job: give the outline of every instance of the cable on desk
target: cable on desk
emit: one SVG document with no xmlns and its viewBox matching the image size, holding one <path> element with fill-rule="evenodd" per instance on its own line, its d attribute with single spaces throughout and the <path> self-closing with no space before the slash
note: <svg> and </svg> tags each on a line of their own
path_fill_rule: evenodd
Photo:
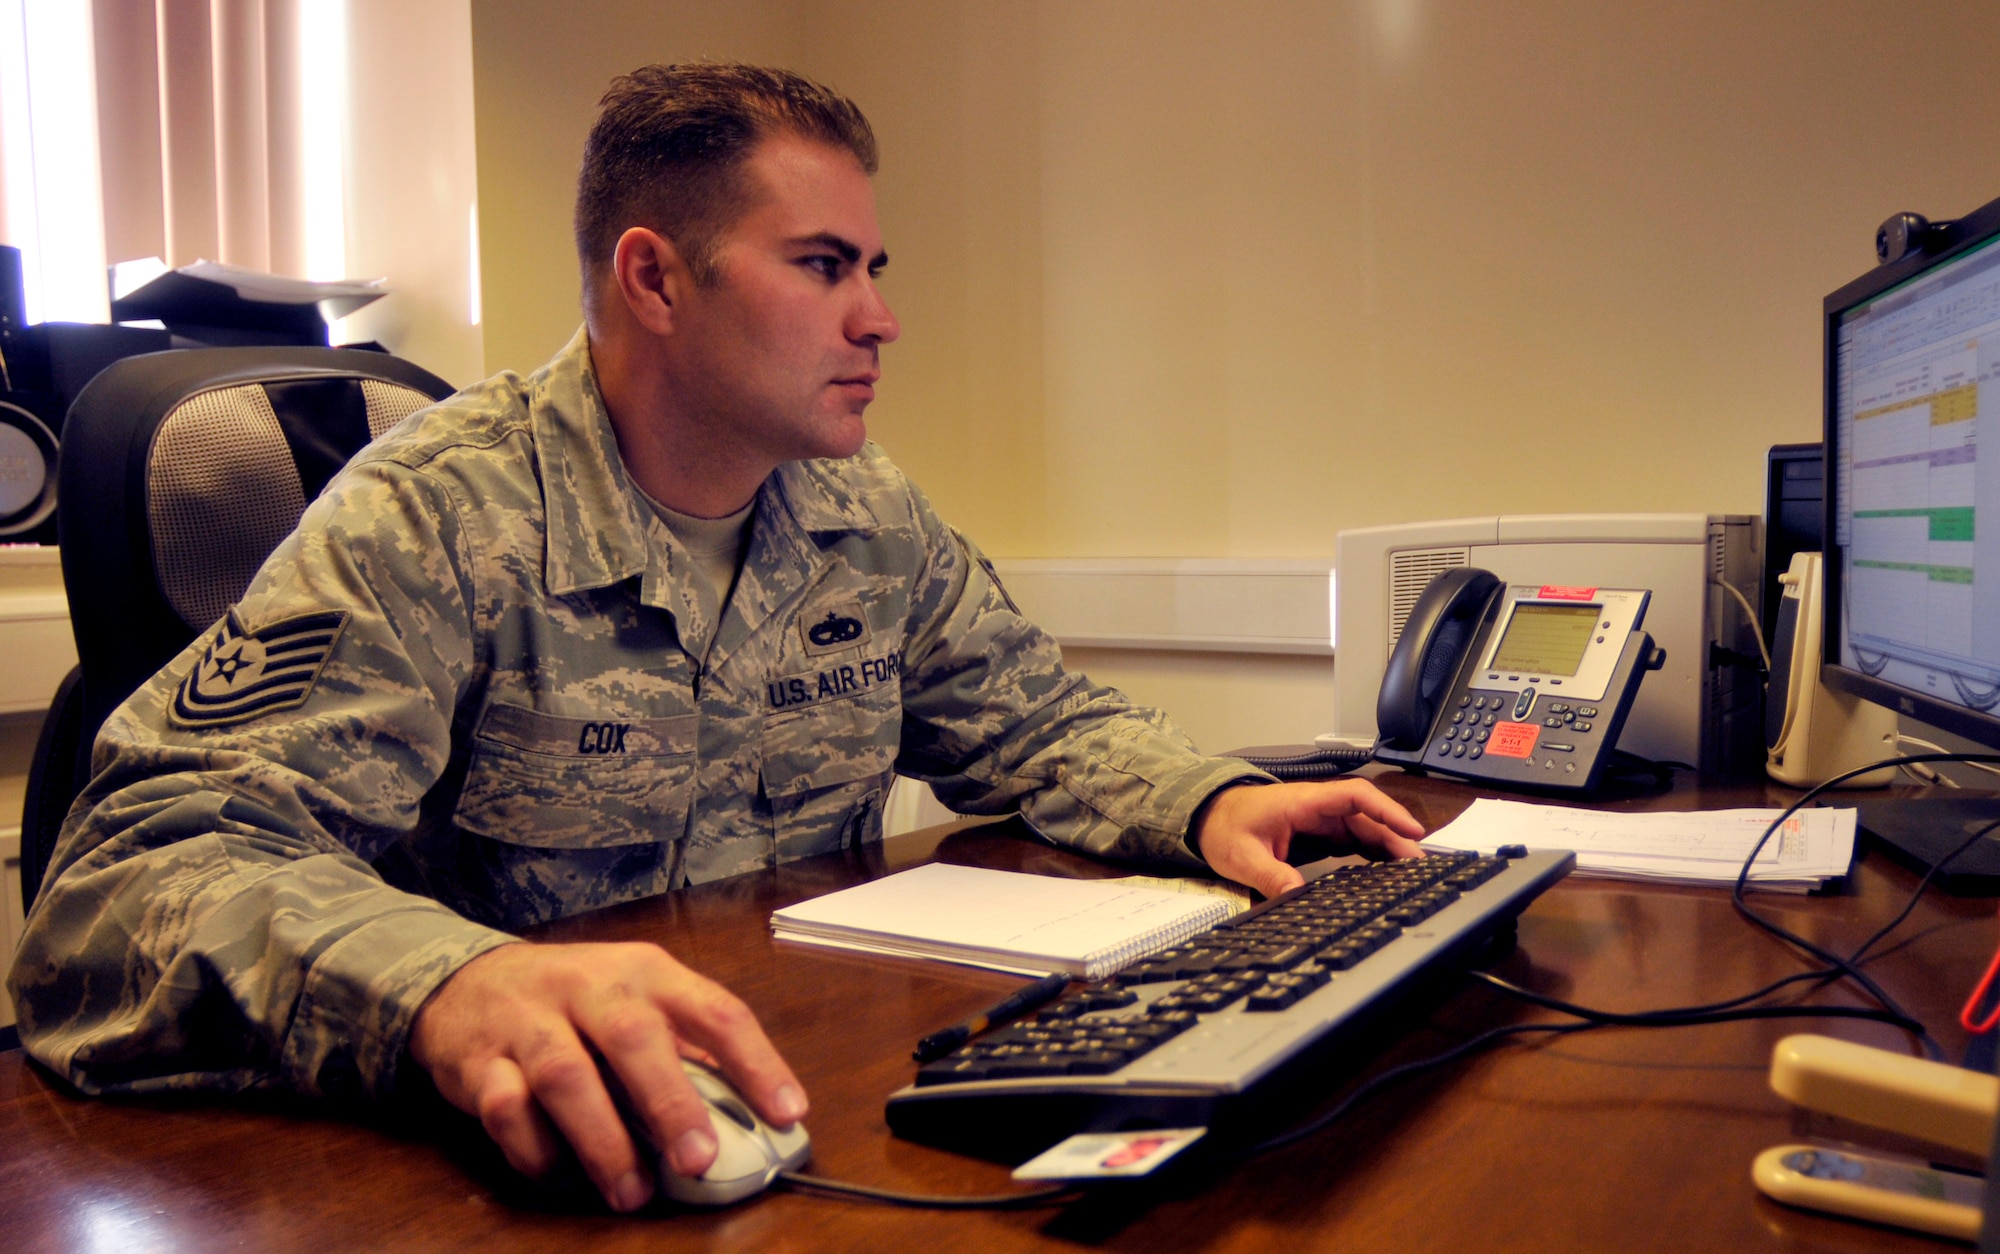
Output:
<svg viewBox="0 0 2000 1254">
<path fill-rule="evenodd" d="M 1899 734 L 1897 738 L 1900 744 L 1911 744 L 1932 752 L 1949 753 L 1943 746 L 1931 741 L 1905 734 Z M 1961 764 L 1986 773 L 2000 775 L 2000 767 L 1974 762 L 1965 762 Z M 1932 773 L 1935 777 L 1924 782 L 1952 788 L 1962 787 L 1957 781 Z"/>
<path fill-rule="evenodd" d="M 1527 989 L 1478 969 L 1466 973 L 1510 995 L 1576 1018 L 1575 1023 L 1511 1025 L 1483 1032 L 1442 1053 L 1394 1067 L 1368 1080 L 1328 1111 L 1302 1125 L 1251 1146 L 1236 1156 L 1239 1161 L 1299 1142 L 1328 1127 L 1362 1103 L 1397 1081 L 1451 1062 L 1512 1036 L 1533 1033 L 1561 1034 L 1609 1026 L 1680 1027 L 1759 1019 L 1838 1017 L 1884 1022 L 1913 1034 L 1932 1058 L 1942 1053 L 1926 1027 L 1858 969 L 1870 950 L 1907 918 L 1939 870 L 2000 824 L 2000 820 L 1981 826 L 1927 872 L 1898 914 L 1845 957 L 1814 945 L 1750 910 L 1743 896 L 1748 874 L 1759 852 L 1785 821 L 1824 791 L 1851 777 L 1902 762 L 1897 760 L 1863 766 L 1811 789 L 1779 815 L 1767 828 L 1747 858 L 1731 893 L 1734 906 L 1751 922 L 1827 962 L 1825 967 L 1785 976 L 1751 992 L 1717 1002 L 1642 1012 L 1600 1011 Z M 1827 983 L 1852 977 L 1882 1008 L 1833 1006 L 1759 1006 L 1751 1004 L 1792 984 L 1810 981 Z M 1916 756 L 1911 760 L 2000 761 L 2000 755 L 1938 753 Z"/>
<path fill-rule="evenodd" d="M 1474 970 L 1467 974 L 1517 998 L 1602 1026 L 1665 1027 L 1692 1026 L 1757 1019 L 1800 1018 L 1854 1018 L 1883 1022 L 1913 1033 L 1923 1033 L 1923 1024 L 1902 1014 L 1885 1009 L 1865 1007 L 1798 1005 L 1782 1006 L 1688 1007 L 1636 1012 L 1618 1012 L 1597 1010 L 1530 990 L 1487 972 Z M 1789 979 L 1834 978 L 1824 972 L 1807 972 Z M 1766 994 L 1763 990 L 1734 1001 L 1744 1002 Z"/>
<path fill-rule="evenodd" d="M 1373 759 L 1372 749 L 1356 748 L 1316 749 L 1298 754 L 1265 756 L 1238 753 L 1229 755 L 1243 760 L 1282 781 L 1291 782 L 1332 779 L 1368 765 Z"/>
<path fill-rule="evenodd" d="M 1746 921 L 1823 962 L 1860 986 L 1882 1007 L 1906 1019 L 1915 1020 L 1852 959 L 1823 948 L 1754 911 L 1745 899 L 1748 877 L 1757 856 L 1781 826 L 1798 811 L 1830 789 L 1850 779 L 1886 767 L 1929 762 L 2000 763 L 2000 754 L 1927 753 L 1886 758 L 1835 776 L 1806 791 L 1771 822 L 1747 856 L 1732 889 L 1732 905 Z M 1942 1058 L 1942 1050 L 1927 1029 L 1918 1029 L 1918 1039 L 1927 1057 Z M 1919 895 L 1932 877 L 1927 875 L 1916 891 Z M 1952 857 L 1970 846 L 1975 837 L 1953 852 Z M 1868 947 L 1880 940 L 1880 935 L 1869 940 Z M 1895 923 L 1908 914 L 1907 908 Z"/>
<path fill-rule="evenodd" d="M 1300 1126 L 1268 1138 L 1244 1149 L 1234 1156 L 1235 1161 L 1242 1161 L 1304 1140 L 1332 1125 L 1362 1103 L 1398 1081 L 1449 1063 L 1512 1036 L 1534 1033 L 1556 1035 L 1592 1030 L 1602 1025 L 1588 1021 L 1573 1023 L 1546 1023 L 1507 1025 L 1482 1032 L 1441 1053 L 1398 1065 L 1371 1078 L 1357 1087 L 1331 1109 Z"/>
<path fill-rule="evenodd" d="M 1083 1191 L 1076 1185 L 1063 1184 L 1025 1192 L 991 1195 L 935 1195 L 906 1193 L 820 1177 L 793 1171 L 780 1171 L 778 1180 L 794 1188 L 822 1192 L 914 1208 L 960 1210 L 999 1210 L 1026 1209 L 1058 1204 L 1081 1196 Z"/>
<path fill-rule="evenodd" d="M 1848 957 L 1848 961 L 1860 965 L 1868 952 L 1906 919 L 1914 909 L 1924 891 L 1943 868 L 1989 833 L 2000 827 L 2000 818 L 1975 828 L 1958 846 L 1928 869 L 1902 909 L 1892 920 L 1874 933 Z"/>
<path fill-rule="evenodd" d="M 1560 1035 L 1611 1026 L 1680 1027 L 1757 1019 L 1836 1017 L 1871 1019 L 1921 1033 L 1922 1024 L 1897 1012 L 1865 1007 L 1772 1006 L 1725 1009 L 1730 1004 L 1631 1014 L 1596 1011 L 1533 992 L 1485 972 L 1471 971 L 1472 975 L 1512 995 L 1578 1018 L 1579 1022 L 1508 1025 L 1483 1032 L 1439 1054 L 1396 1066 L 1366 1081 L 1328 1111 L 1302 1125 L 1246 1148 L 1235 1157 L 1240 1161 L 1308 1139 L 1345 1116 L 1357 1106 L 1398 1081 L 1457 1060 L 1511 1036 L 1533 1033 Z M 1808 972 L 1791 976 L 1733 1003 L 1754 998 L 1782 985 L 1814 978 L 1834 978 L 1826 972 Z"/>
<path fill-rule="evenodd" d="M 1782 824 L 1820 792 L 1848 777 L 1899 763 L 1883 762 L 1859 768 L 1809 791 L 1772 822 L 1746 860 L 1732 893 L 1733 905 L 1753 923 L 1825 961 L 1827 966 L 1785 977 L 1738 997 L 1700 1005 L 1634 1012 L 1602 1011 L 1532 991 L 1486 972 L 1474 971 L 1469 974 L 1508 994 L 1596 1024 L 1636 1026 L 1683 1026 L 1753 1018 L 1836 1017 L 1869 1019 L 1888 1023 L 1914 1035 L 1932 1058 L 1941 1053 L 1926 1027 L 1858 969 L 1870 951 L 1907 918 L 1935 876 L 1954 858 L 1999 824 L 2000 820 L 1980 827 L 1927 872 L 1898 914 L 1845 957 L 1815 946 L 1750 910 L 1743 896 L 1747 875 L 1758 853 Z M 1806 981 L 1827 983 L 1851 977 L 1883 1008 L 1806 1006 L 1756 1007 L 1749 1005 L 1791 984 Z M 1918 755 L 1925 760 L 1939 758 L 1992 757 L 2000 761 L 2000 755 Z"/>
<path fill-rule="evenodd" d="M 1450 1063 L 1514 1036 L 1533 1034 L 1563 1035 L 1610 1026 L 1679 1027 L 1761 1019 L 1840 1017 L 1883 1022 L 1915 1035 L 1927 1054 L 1935 1059 L 1943 1053 L 1926 1027 L 1859 968 L 1869 951 L 1907 918 L 1939 870 L 2000 824 L 2000 820 L 1981 826 L 1925 874 L 1900 912 L 1847 957 L 1818 946 L 1750 909 L 1744 895 L 1754 860 L 1785 821 L 1827 790 L 1848 779 L 1882 768 L 1922 762 L 2000 763 L 2000 755 L 1939 752 L 1883 760 L 1846 772 L 1810 789 L 1772 820 L 1750 852 L 1732 888 L 1732 904 L 1749 922 L 1828 965 L 1783 977 L 1747 994 L 1707 1004 L 1638 1012 L 1601 1011 L 1530 990 L 1481 970 L 1466 973 L 1503 992 L 1574 1018 L 1576 1022 L 1508 1025 L 1487 1030 L 1437 1054 L 1395 1066 L 1365 1081 L 1329 1110 L 1303 1124 L 1238 1151 L 1225 1162 L 1237 1163 L 1311 1138 L 1396 1082 Z M 1082 1193 L 1078 1186 L 1060 1185 L 1025 1193 L 963 1198 L 906 1194 L 786 1172 L 778 1178 L 792 1185 L 901 1205 L 943 1209 L 1013 1209 L 1047 1205 Z M 1810 981 L 1828 982 L 1850 978 L 1878 1002 L 1880 1008 L 1812 1005 L 1760 1006 L 1749 1004 L 1792 984 Z M 1268 761 L 1246 759 L 1270 771 Z"/>
</svg>

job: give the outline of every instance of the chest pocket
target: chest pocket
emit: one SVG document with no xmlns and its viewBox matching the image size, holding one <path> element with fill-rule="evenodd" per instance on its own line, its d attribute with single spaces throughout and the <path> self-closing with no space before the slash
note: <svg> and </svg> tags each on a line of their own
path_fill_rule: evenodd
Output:
<svg viewBox="0 0 2000 1254">
<path fill-rule="evenodd" d="M 895 685 L 885 686 L 793 713 L 767 716 L 761 744 L 764 790 L 772 809 L 778 861 L 786 861 L 881 838 L 882 808 L 900 743 L 901 705 Z"/>
<path fill-rule="evenodd" d="M 506 704 L 495 704 L 487 710 L 475 735 L 473 755 L 453 820 L 464 831 L 508 844 L 558 849 L 595 848 L 678 840 L 684 832 L 693 782 L 698 717 L 693 715 L 654 720 L 565 718 Z"/>
</svg>

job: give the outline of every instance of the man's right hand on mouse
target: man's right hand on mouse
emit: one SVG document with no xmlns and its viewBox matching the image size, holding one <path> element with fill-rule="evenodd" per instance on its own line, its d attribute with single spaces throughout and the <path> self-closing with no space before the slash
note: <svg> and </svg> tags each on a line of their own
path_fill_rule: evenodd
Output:
<svg viewBox="0 0 2000 1254">
<path fill-rule="evenodd" d="M 593 1049 L 616 1074 L 629 1094 L 635 1116 L 647 1122 L 676 1174 L 695 1176 L 711 1165 L 717 1148 L 707 1108 L 682 1069 L 681 1054 L 707 1051 L 752 1106 L 772 1124 L 791 1125 L 808 1112 L 803 1090 L 744 1002 L 651 944 L 516 944 L 489 951 L 454 972 L 418 1013 L 408 1051 L 449 1102 L 476 1116 L 516 1170 L 538 1179 L 559 1166 L 565 1141 L 611 1207 L 628 1212 L 645 1205 L 655 1190 L 654 1172 L 634 1144 L 600 1076 Z"/>
</svg>

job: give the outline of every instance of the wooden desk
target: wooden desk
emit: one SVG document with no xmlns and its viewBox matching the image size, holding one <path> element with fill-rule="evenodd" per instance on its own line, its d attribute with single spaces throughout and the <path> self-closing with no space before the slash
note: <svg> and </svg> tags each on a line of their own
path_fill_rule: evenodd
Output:
<svg viewBox="0 0 2000 1254">
<path fill-rule="evenodd" d="M 923 1242 L 941 1249 L 1267 1250 L 1882 1250 L 1954 1248 L 1940 1242 L 1787 1209 L 1761 1198 L 1748 1179 L 1753 1154 L 1795 1135 L 1794 1115 L 1765 1085 L 1771 1043 L 1789 1032 L 1814 1030 L 1900 1049 L 1906 1042 L 1881 1026 L 1829 1019 L 1662 1030 L 1610 1029 L 1500 1050 L 1395 1088 L 1319 1137 L 1142 1208 L 1095 1204 L 1017 1213 L 926 1213 L 781 1192 L 722 1213 L 615 1217 L 530 1194 L 440 1127 L 388 1127 L 315 1109 L 209 1100 L 168 1102 L 77 1099 L 14 1051 L 0 1056 L 0 1231 L 11 1249 L 899 1249 Z M 1014 1189 L 1005 1168 L 890 1138 L 882 1099 L 909 1079 L 911 1042 L 988 1004 L 1016 981 L 966 969 L 774 945 L 765 926 L 771 909 L 932 858 L 1064 875 L 1124 873 L 987 827 L 917 833 L 859 855 L 827 857 L 578 918 L 546 929 L 547 939 L 651 938 L 733 988 L 753 1006 L 812 1094 L 817 1173 L 911 1191 L 986 1193 Z M 1519 948 L 1499 969 L 1512 978 L 1592 1005 L 1640 1009 L 1711 1000 L 1801 969 L 1797 958 L 1735 917 L 1725 892 L 1570 879 L 1522 916 Z M 1965 1043 L 1954 1014 L 1994 946 L 1993 903 L 1928 898 L 1870 969 L 1956 1053 Z M 1876 854 L 1863 862 L 1847 897 L 1758 896 L 1763 907 L 1821 943 L 1848 949 L 1894 913 L 1916 878 Z M 1472 1029 L 1545 1016 L 1470 986 L 1413 1030 L 1386 1041 L 1374 1068 L 1439 1051 Z M 1458 784 L 1388 774 L 1380 780 L 1430 827 L 1450 819 L 1475 795 Z M 1780 803 L 1789 794 L 1756 786 L 1723 790 L 1685 786 L 1641 808 Z"/>
</svg>

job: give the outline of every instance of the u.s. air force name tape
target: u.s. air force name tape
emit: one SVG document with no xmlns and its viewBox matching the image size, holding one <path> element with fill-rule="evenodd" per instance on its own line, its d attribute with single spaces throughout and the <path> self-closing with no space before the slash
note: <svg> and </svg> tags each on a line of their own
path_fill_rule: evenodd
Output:
<svg viewBox="0 0 2000 1254">
<path fill-rule="evenodd" d="M 255 632 L 246 631 L 233 607 L 225 616 L 202 655 L 176 691 L 169 712 L 170 721 L 180 727 L 206 727 L 238 722 L 305 702 L 349 617 L 347 611 L 326 611 L 304 614 L 273 623 Z"/>
</svg>

